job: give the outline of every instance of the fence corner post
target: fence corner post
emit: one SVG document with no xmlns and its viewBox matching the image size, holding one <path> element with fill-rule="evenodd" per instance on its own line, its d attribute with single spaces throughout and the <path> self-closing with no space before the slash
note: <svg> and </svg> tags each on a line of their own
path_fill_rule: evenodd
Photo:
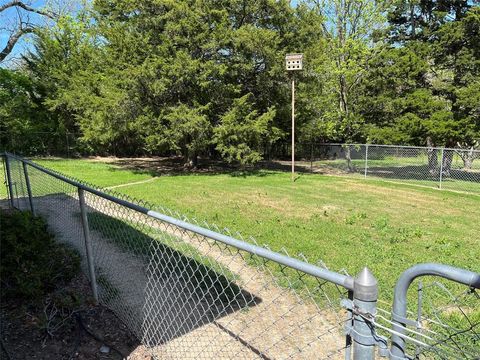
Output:
<svg viewBox="0 0 480 360">
<path fill-rule="evenodd" d="M 29 203 L 32 214 L 35 216 L 35 212 L 33 202 L 33 198 L 32 194 L 30 181 L 28 172 L 27 165 L 26 163 L 22 161 L 23 168 L 24 172 L 24 176 L 27 189 L 27 191 L 29 199 Z"/>
<path fill-rule="evenodd" d="M 5 154 L 5 163 L 7 179 L 7 184 L 9 195 L 10 205 L 12 209 L 15 207 L 14 204 L 14 196 L 11 177 L 11 172 L 9 158 L 9 156 L 6 152 Z"/>
<path fill-rule="evenodd" d="M 373 317 L 376 315 L 376 311 L 378 296 L 378 284 L 376 279 L 366 266 L 354 279 L 354 285 L 353 302 L 354 306 L 353 337 L 354 346 L 353 347 L 353 360 L 371 360 L 375 359 L 375 349 L 376 343 L 374 335 L 374 328 L 372 324 Z"/>
<path fill-rule="evenodd" d="M 92 291 L 95 301 L 98 305 L 98 294 L 96 278 L 94 265 L 93 254 L 91 246 L 91 242 L 89 228 L 88 220 L 85 202 L 84 190 L 79 187 L 78 192 L 81 214 L 82 223 L 85 243 L 87 262 L 89 272 Z"/>
</svg>

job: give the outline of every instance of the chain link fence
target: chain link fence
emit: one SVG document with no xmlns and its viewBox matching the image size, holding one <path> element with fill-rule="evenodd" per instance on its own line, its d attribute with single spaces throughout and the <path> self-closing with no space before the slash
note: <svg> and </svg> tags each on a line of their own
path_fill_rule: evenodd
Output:
<svg viewBox="0 0 480 360">
<path fill-rule="evenodd" d="M 325 173 L 337 175 L 344 175 L 384 180 L 434 188 L 466 192 L 480 195 L 480 150 L 398 146 L 361 144 L 312 144 L 299 146 L 299 165 L 316 173 Z"/>
<path fill-rule="evenodd" d="M 423 269 L 426 274 L 444 277 L 459 283 L 446 288 L 451 296 L 422 297 L 421 311 L 409 307 L 405 317 L 394 301 L 407 304 L 407 293 L 396 289 L 392 312 L 382 310 L 382 302 L 377 309 L 378 286 L 372 274 L 366 268 L 354 278 L 343 271 L 333 272 L 322 263 L 310 264 L 300 255 L 295 257 L 283 252 L 275 252 L 239 234 L 185 217 L 180 214 L 68 177 L 13 155 L 5 154 L 5 173 L 10 207 L 31 211 L 45 218 L 58 240 L 75 248 L 82 256 L 82 266 L 91 283 L 93 296 L 116 313 L 156 359 L 374 359 L 376 349 L 381 349 L 380 354 L 395 359 L 421 358 L 430 359 L 477 359 L 480 355 L 480 309 L 476 289 L 480 288 L 480 274 L 464 270 L 445 267 Z M 420 314 L 414 322 L 405 320 L 410 314 Z M 466 296 L 452 296 L 459 290 Z M 425 292 L 438 287 L 424 286 Z M 403 287 L 407 289 L 411 281 L 407 279 Z M 425 275 L 420 270 L 415 276 Z M 457 348 L 465 349 L 459 354 Z M 401 343 L 393 337 L 399 336 Z"/>
<path fill-rule="evenodd" d="M 31 131 L 20 129 L 15 129 L 12 131 L 0 131 L 0 145 L 3 149 L 12 153 L 17 153 L 25 155 L 48 156 L 77 157 L 88 152 L 85 145 L 80 142 L 81 134 L 64 131 L 48 132 L 50 131 Z"/>
</svg>

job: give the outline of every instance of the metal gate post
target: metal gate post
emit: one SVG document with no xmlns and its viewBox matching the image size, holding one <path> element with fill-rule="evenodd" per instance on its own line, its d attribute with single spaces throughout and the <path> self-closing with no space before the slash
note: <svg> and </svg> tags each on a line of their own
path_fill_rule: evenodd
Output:
<svg viewBox="0 0 480 360">
<path fill-rule="evenodd" d="M 33 215 L 35 216 L 32 193 L 31 188 L 28 172 L 27 165 L 25 162 L 22 162 L 24 173 L 25 181 L 27 189 L 27 191 L 29 199 L 30 208 Z"/>
<path fill-rule="evenodd" d="M 93 254 L 91 246 L 91 242 L 89 229 L 88 220 L 85 203 L 84 190 L 78 187 L 78 192 L 81 214 L 82 223 L 84 235 L 86 252 L 87 261 L 91 284 L 93 296 L 96 302 L 98 303 L 98 294 L 96 278 L 94 266 Z"/>
<path fill-rule="evenodd" d="M 364 177 L 367 178 L 368 166 L 368 151 L 369 147 L 367 143 L 366 145 L 365 162 L 365 170 Z"/>
<path fill-rule="evenodd" d="M 444 151 L 444 148 L 442 148 L 441 151 L 440 167 L 439 182 L 439 188 L 442 189 L 442 185 L 443 171 Z"/>
<path fill-rule="evenodd" d="M 8 154 L 5 154 L 5 160 L 7 179 L 7 184 L 9 193 L 10 203 L 11 208 L 14 208 L 14 202 L 13 198 L 14 196 L 11 177 L 11 172 L 9 159 Z"/>
<path fill-rule="evenodd" d="M 424 276 L 435 276 L 453 281 L 476 289 L 480 289 L 480 273 L 476 273 L 471 271 L 446 265 L 433 263 L 426 263 L 424 264 L 418 264 L 404 271 L 397 282 L 394 291 L 394 296 L 392 310 L 392 320 L 393 324 L 392 328 L 393 332 L 391 338 L 390 360 L 406 360 L 410 358 L 406 354 L 407 340 L 406 342 L 407 326 L 408 321 L 407 317 L 407 293 L 410 286 L 415 279 Z"/>
<path fill-rule="evenodd" d="M 374 328 L 372 322 L 373 318 L 376 314 L 377 301 L 378 297 L 378 286 L 377 281 L 371 272 L 365 267 L 357 276 L 354 281 L 354 297 L 353 301 L 354 309 L 353 334 L 352 335 L 354 343 L 353 348 L 353 360 L 371 360 L 375 359 L 375 351 L 376 341 L 374 335 Z"/>
</svg>

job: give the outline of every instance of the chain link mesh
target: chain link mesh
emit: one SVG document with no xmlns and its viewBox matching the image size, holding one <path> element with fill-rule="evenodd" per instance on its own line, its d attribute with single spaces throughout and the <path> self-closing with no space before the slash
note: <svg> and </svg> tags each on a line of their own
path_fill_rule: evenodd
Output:
<svg viewBox="0 0 480 360">
<path fill-rule="evenodd" d="M 340 306 L 341 299 L 347 296 L 346 290 L 333 284 L 265 259 L 146 215 L 89 192 L 85 192 L 86 208 L 100 302 L 110 308 L 148 348 L 154 358 L 171 359 L 343 359 L 346 343 L 344 327 L 349 315 Z M 77 188 L 28 165 L 35 212 L 46 219 L 51 230 L 59 240 L 75 248 L 82 255 L 84 272 L 88 275 L 81 215 Z M 24 187 L 15 199 L 23 210 L 29 207 L 21 161 L 11 159 L 12 181 Z M 158 212 L 231 236 L 228 230 L 191 220 L 169 210 L 156 207 Z M 106 189 L 109 195 L 153 209 L 153 206 Z M 232 236 L 243 240 L 239 233 Z"/>
<path fill-rule="evenodd" d="M 306 154 L 303 160 L 310 159 L 310 164 L 299 161 L 299 165 L 306 166 L 310 165 L 311 171 L 339 175 L 346 175 L 412 184 L 422 186 L 480 194 L 480 150 L 467 149 L 469 150 L 440 148 L 390 146 L 384 145 L 344 144 L 323 144 L 312 146 L 311 154 Z"/>
<path fill-rule="evenodd" d="M 346 325 L 351 325 L 351 316 L 339 303 L 349 296 L 346 290 L 331 283 L 193 232 L 134 210 L 91 192 L 85 192 L 86 211 L 100 302 L 112 309 L 146 347 L 155 359 L 342 359 L 351 352 L 344 331 Z M 480 311 L 478 291 L 442 281 L 434 280 L 419 287 L 417 304 L 411 307 L 408 315 L 412 322 L 406 328 L 407 354 L 411 359 L 480 359 Z M 88 276 L 84 234 L 77 187 L 31 166 L 27 166 L 35 212 L 45 218 L 58 240 L 75 248 L 82 255 L 82 268 Z M 111 190 L 104 190 L 70 177 L 68 178 L 114 197 L 205 228 L 256 244 L 254 238 L 245 239 L 239 234 L 185 217 L 178 213 L 140 201 Z M 14 205 L 23 211 L 30 208 L 24 170 L 21 160 L 11 157 L 9 161 Z M 373 314 L 374 332 L 388 339 L 392 333 L 391 312 L 383 309 L 391 307 L 380 302 L 377 314 Z M 355 170 L 354 158 L 363 156 L 357 146 L 349 152 Z M 409 158 L 418 153 L 410 150 Z M 373 157 L 382 157 L 373 150 Z M 306 261 L 300 254 L 299 260 Z"/>
<path fill-rule="evenodd" d="M 13 206 L 20 210 L 28 210 L 29 208 L 28 196 L 26 188 L 23 166 L 22 162 L 16 159 L 10 158 L 9 160 L 11 184 L 11 190 L 13 194 Z"/>
<path fill-rule="evenodd" d="M 427 277 L 417 283 L 417 292 L 412 288 L 407 315 L 408 323 L 405 327 L 405 331 L 406 353 L 407 359 L 438 359 L 445 360 L 452 359 L 473 360 L 480 359 L 480 295 L 477 289 L 472 288 L 433 277 Z M 392 333 L 393 322 L 391 320 L 390 304 L 385 302 L 380 302 L 374 324 L 379 334 L 389 338 Z"/>
</svg>

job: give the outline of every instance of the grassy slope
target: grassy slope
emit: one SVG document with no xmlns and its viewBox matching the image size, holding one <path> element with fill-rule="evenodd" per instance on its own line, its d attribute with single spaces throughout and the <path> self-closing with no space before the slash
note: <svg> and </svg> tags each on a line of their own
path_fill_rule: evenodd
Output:
<svg viewBox="0 0 480 360">
<path fill-rule="evenodd" d="M 118 190 L 138 198 L 176 210 L 187 215 L 239 231 L 245 236 L 251 236 L 277 250 L 284 246 L 290 254 L 302 253 L 312 261 L 319 259 L 334 269 L 346 268 L 350 273 L 355 273 L 363 266 L 368 265 L 378 277 L 383 290 L 390 292 L 395 280 L 402 271 L 412 265 L 421 262 L 434 261 L 479 270 L 480 247 L 479 243 L 478 224 L 480 217 L 480 197 L 370 180 L 314 175 L 303 175 L 292 185 L 289 174 L 274 172 L 260 172 L 249 176 L 215 175 L 197 175 L 163 176 L 151 182 L 123 187 Z M 148 179 L 150 175 L 135 173 L 106 164 L 78 160 L 56 161 L 41 160 L 42 164 L 102 186 L 114 185 Z"/>
</svg>

